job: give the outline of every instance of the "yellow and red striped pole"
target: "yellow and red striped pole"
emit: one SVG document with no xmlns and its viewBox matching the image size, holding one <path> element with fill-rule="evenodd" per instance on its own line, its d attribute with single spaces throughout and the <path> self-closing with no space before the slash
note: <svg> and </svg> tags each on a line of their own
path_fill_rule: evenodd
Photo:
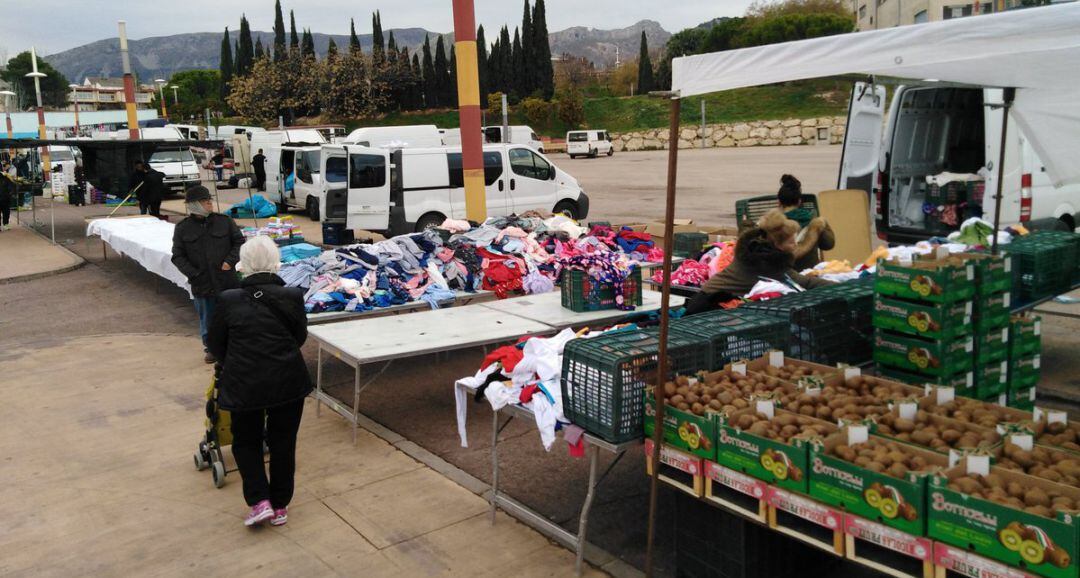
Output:
<svg viewBox="0 0 1080 578">
<path fill-rule="evenodd" d="M 467 219 L 478 222 L 486 220 L 486 203 L 484 169 L 481 133 L 481 114 L 475 20 L 473 0 L 453 0 L 456 63 L 459 107 L 459 121 L 462 149 L 462 159 Z"/>
<path fill-rule="evenodd" d="M 126 32 L 126 21 L 118 20 L 120 48 L 123 68 L 123 80 L 125 100 L 125 106 L 127 113 L 129 139 L 134 140 L 139 139 L 139 131 L 136 108 L 135 80 L 131 70 L 130 59 L 128 51 L 128 44 Z"/>
</svg>

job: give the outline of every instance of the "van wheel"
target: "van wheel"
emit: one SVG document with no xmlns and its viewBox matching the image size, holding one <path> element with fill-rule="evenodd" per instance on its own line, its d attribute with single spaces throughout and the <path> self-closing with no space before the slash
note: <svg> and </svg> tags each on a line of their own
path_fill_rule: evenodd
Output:
<svg viewBox="0 0 1080 578">
<path fill-rule="evenodd" d="M 553 209 L 553 213 L 557 215 L 563 215 L 576 220 L 579 218 L 579 208 L 575 202 L 567 200 L 565 200 L 558 203 Z"/>
<path fill-rule="evenodd" d="M 613 147 L 612 147 L 608 149 L 607 156 L 609 157 L 613 156 L 614 152 L 614 151 Z"/>
<path fill-rule="evenodd" d="M 591 149 L 589 155 L 587 155 L 591 158 L 597 158 L 598 154 L 598 150 L 596 149 Z"/>
<path fill-rule="evenodd" d="M 1058 218 L 1065 225 L 1067 232 L 1075 232 L 1076 225 L 1074 219 L 1071 215 L 1066 214 Z"/>
<path fill-rule="evenodd" d="M 308 197 L 306 204 L 306 211 L 309 218 L 314 222 L 320 221 L 320 212 L 319 199 L 312 197 Z"/>
<path fill-rule="evenodd" d="M 570 154 L 568 155 L 570 159 L 576 159 L 577 157 L 577 156 L 573 154 Z"/>
<path fill-rule="evenodd" d="M 442 224 L 446 219 L 446 217 L 440 213 L 433 212 L 425 214 L 416 222 L 415 229 L 416 232 L 422 232 L 426 230 L 435 228 Z"/>
</svg>

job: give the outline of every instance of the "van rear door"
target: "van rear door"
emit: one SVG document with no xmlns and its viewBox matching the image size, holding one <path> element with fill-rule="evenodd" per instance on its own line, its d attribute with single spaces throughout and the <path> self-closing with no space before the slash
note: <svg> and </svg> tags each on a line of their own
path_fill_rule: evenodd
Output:
<svg viewBox="0 0 1080 578">
<path fill-rule="evenodd" d="M 877 171 L 882 142 L 882 124 L 885 110 L 886 90 L 884 86 L 861 82 L 855 82 L 852 92 L 845 133 L 837 189 L 857 189 L 872 193 Z"/>
<path fill-rule="evenodd" d="M 348 156 L 348 193 L 346 226 L 350 229 L 361 229 L 373 231 L 381 231 L 389 229 L 391 175 L 390 150 L 348 145 L 346 149 Z"/>
<path fill-rule="evenodd" d="M 323 147 L 320 156 L 320 171 L 323 183 L 323 195 L 324 199 L 321 206 L 321 218 L 326 221 L 335 222 L 344 222 L 348 213 L 348 158 L 344 147 Z"/>
</svg>

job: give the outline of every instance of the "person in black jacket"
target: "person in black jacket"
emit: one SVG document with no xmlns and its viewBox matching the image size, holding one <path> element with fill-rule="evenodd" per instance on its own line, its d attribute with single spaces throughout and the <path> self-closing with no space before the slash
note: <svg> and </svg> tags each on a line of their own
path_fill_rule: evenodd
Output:
<svg viewBox="0 0 1080 578">
<path fill-rule="evenodd" d="M 256 187 L 258 191 L 264 191 L 266 179 L 265 164 L 266 158 L 263 152 L 263 149 L 259 148 L 257 153 L 252 159 L 252 165 L 256 179 Z"/>
<path fill-rule="evenodd" d="M 275 274 L 281 262 L 278 248 L 268 237 L 258 236 L 248 240 L 241 248 L 239 269 L 245 275 L 240 288 L 227 290 L 220 294 L 212 319 L 208 339 L 210 350 L 221 363 L 218 399 L 221 408 L 231 412 L 232 450 L 242 478 L 244 498 L 251 509 L 244 523 L 253 526 L 268 521 L 273 525 L 286 524 L 287 507 L 293 496 L 296 440 L 305 398 L 313 388 L 301 350 L 307 336 L 306 318 L 302 289 L 285 287 L 284 281 Z M 264 419 L 265 440 L 270 452 L 269 480 L 263 462 Z"/>
<path fill-rule="evenodd" d="M 17 193 L 17 188 L 9 173 L 9 168 L 8 163 L 5 159 L 0 170 L 0 231 L 9 230 L 10 208 L 11 204 Z"/>
<path fill-rule="evenodd" d="M 164 179 L 165 175 L 151 166 L 143 163 L 142 174 L 142 186 L 137 194 L 140 205 L 140 212 L 143 214 L 148 214 L 161 219 L 160 209 L 165 193 Z"/>
<path fill-rule="evenodd" d="M 189 215 L 177 224 L 174 231 L 171 261 L 189 281 L 196 311 L 200 321 L 200 334 L 206 351 L 205 358 L 206 363 L 213 363 L 215 359 L 207 345 L 208 324 L 213 312 L 217 295 L 226 290 L 238 287 L 240 282 L 234 269 L 239 259 L 240 248 L 244 241 L 243 234 L 230 217 L 213 211 L 213 205 L 209 191 L 200 184 L 188 189 L 185 194 L 186 207 Z"/>
</svg>

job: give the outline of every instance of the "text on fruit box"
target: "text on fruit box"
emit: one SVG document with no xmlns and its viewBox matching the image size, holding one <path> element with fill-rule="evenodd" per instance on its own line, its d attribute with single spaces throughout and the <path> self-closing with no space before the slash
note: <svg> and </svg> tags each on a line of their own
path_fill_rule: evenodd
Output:
<svg viewBox="0 0 1080 578">
<path fill-rule="evenodd" d="M 705 461 L 705 475 L 714 481 L 744 494 L 760 500 L 766 498 L 766 491 L 767 485 L 763 482 L 754 478 L 722 466 L 713 462 Z"/>
<path fill-rule="evenodd" d="M 933 553 L 932 543 L 929 539 L 917 537 L 846 513 L 844 521 L 845 525 L 845 533 L 854 537 L 923 561 L 930 559 Z"/>
<path fill-rule="evenodd" d="M 677 469 L 692 476 L 697 476 L 701 474 L 703 469 L 701 459 L 678 451 L 661 444 L 660 457 L 660 463 Z M 652 439 L 647 439 L 645 445 L 646 455 L 651 456 L 652 454 L 654 445 Z"/>
<path fill-rule="evenodd" d="M 934 543 L 934 561 L 935 565 L 960 575 L 972 578 L 1033 578 L 1030 574 L 994 561 L 986 559 L 961 549 L 956 548 L 940 543 Z"/>
<path fill-rule="evenodd" d="M 831 530 L 840 530 L 842 526 L 842 514 L 811 500 L 788 491 L 783 490 L 773 486 L 768 486 L 767 502 L 778 510 L 786 512 Z"/>
</svg>

